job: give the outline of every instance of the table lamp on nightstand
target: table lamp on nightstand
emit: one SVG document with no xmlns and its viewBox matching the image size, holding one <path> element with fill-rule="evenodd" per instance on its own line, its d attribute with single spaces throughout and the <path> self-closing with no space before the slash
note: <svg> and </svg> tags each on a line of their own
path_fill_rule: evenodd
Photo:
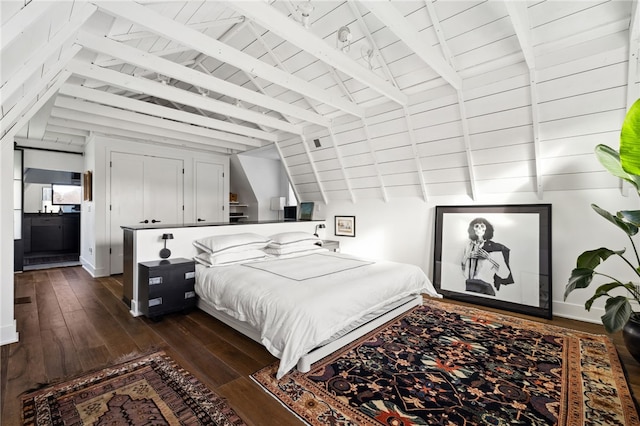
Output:
<svg viewBox="0 0 640 426">
<path fill-rule="evenodd" d="M 159 254 L 162 259 L 166 259 L 170 257 L 171 253 L 171 252 L 166 246 L 166 244 L 167 240 L 172 239 L 174 238 L 172 233 L 164 233 L 163 235 L 162 233 L 162 238 L 164 241 L 164 248 L 160 250 Z"/>
<path fill-rule="evenodd" d="M 318 229 L 324 229 L 326 228 L 325 224 L 320 224 L 316 225 L 314 234 L 317 238 L 319 236 L 318 233 Z"/>
</svg>

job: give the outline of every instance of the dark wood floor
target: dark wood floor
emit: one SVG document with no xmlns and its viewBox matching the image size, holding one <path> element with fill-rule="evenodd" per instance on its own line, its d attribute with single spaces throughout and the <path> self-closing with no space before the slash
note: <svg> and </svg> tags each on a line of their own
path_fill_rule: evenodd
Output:
<svg viewBox="0 0 640 426">
<path fill-rule="evenodd" d="M 258 387 L 249 377 L 251 373 L 276 361 L 263 347 L 197 309 L 187 314 L 169 315 L 157 323 L 143 317 L 133 318 L 122 300 L 122 276 L 94 279 L 79 266 L 24 272 L 15 276 L 16 301 L 15 312 L 20 339 L 18 343 L 2 346 L 0 368 L 1 424 L 7 426 L 20 424 L 20 394 L 43 383 L 53 382 L 112 364 L 129 355 L 163 349 L 182 366 L 220 395 L 226 397 L 231 405 L 249 425 L 301 425 L 300 421 Z M 615 335 L 614 339 L 627 370 L 631 385 L 636 397 L 640 395 L 640 365 L 632 359 L 624 347 L 621 336 Z M 603 326 L 558 318 L 550 322 L 556 325 L 597 333 L 603 333 Z"/>
</svg>

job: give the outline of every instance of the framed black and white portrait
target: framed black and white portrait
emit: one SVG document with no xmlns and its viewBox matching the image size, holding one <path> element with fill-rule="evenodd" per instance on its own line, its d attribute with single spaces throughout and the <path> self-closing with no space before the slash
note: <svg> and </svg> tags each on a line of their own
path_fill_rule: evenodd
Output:
<svg viewBox="0 0 640 426">
<path fill-rule="evenodd" d="M 529 205 L 440 206 L 436 206 L 434 260 L 434 285 L 445 297 L 551 319 L 551 204 L 535 204 Z"/>
</svg>

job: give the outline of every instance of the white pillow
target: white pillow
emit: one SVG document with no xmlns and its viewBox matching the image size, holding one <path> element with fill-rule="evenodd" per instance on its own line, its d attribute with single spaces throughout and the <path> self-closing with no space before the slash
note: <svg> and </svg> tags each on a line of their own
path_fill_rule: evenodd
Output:
<svg viewBox="0 0 640 426">
<path fill-rule="evenodd" d="M 228 265 L 263 259 L 268 256 L 264 251 L 257 249 L 251 249 L 249 250 L 230 252 L 226 252 L 217 254 L 203 253 L 196 256 L 194 260 L 208 267 L 215 266 Z"/>
<path fill-rule="evenodd" d="M 262 250 L 270 255 L 278 256 L 296 253 L 310 252 L 321 251 L 327 251 L 320 246 L 313 244 L 312 244 L 302 246 L 298 245 L 292 245 L 277 247 L 268 247 Z"/>
<path fill-rule="evenodd" d="M 222 235 L 206 237 L 193 242 L 194 246 L 208 253 L 213 254 L 224 252 L 234 252 L 255 249 L 260 249 L 265 247 L 269 244 L 270 240 L 269 238 L 253 233 L 241 233 L 237 234 Z"/>
<path fill-rule="evenodd" d="M 301 244 L 308 243 L 312 244 L 317 243 L 321 244 L 322 240 L 318 237 L 310 233 L 297 231 L 291 232 L 286 232 L 275 234 L 270 236 L 271 242 L 269 243 L 269 247 L 278 247 L 291 244 L 295 244 L 299 243 Z"/>
</svg>

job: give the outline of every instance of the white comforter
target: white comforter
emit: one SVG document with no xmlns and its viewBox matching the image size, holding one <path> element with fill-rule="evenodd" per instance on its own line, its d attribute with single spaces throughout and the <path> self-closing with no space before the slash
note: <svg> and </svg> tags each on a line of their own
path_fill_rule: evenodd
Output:
<svg viewBox="0 0 640 426">
<path fill-rule="evenodd" d="M 198 264 L 195 292 L 217 309 L 241 321 L 245 321 L 260 332 L 261 342 L 280 362 L 277 378 L 281 377 L 297 364 L 298 359 L 338 332 L 365 315 L 408 295 L 424 293 L 434 296 L 439 296 L 422 270 L 414 265 L 383 261 L 372 262 L 333 252 L 322 252 L 297 258 L 273 259 L 245 264 L 208 268 Z M 293 262 L 303 263 L 296 268 Z M 314 271 L 308 272 L 312 263 Z M 326 262 L 338 259 L 338 263 Z"/>
</svg>

